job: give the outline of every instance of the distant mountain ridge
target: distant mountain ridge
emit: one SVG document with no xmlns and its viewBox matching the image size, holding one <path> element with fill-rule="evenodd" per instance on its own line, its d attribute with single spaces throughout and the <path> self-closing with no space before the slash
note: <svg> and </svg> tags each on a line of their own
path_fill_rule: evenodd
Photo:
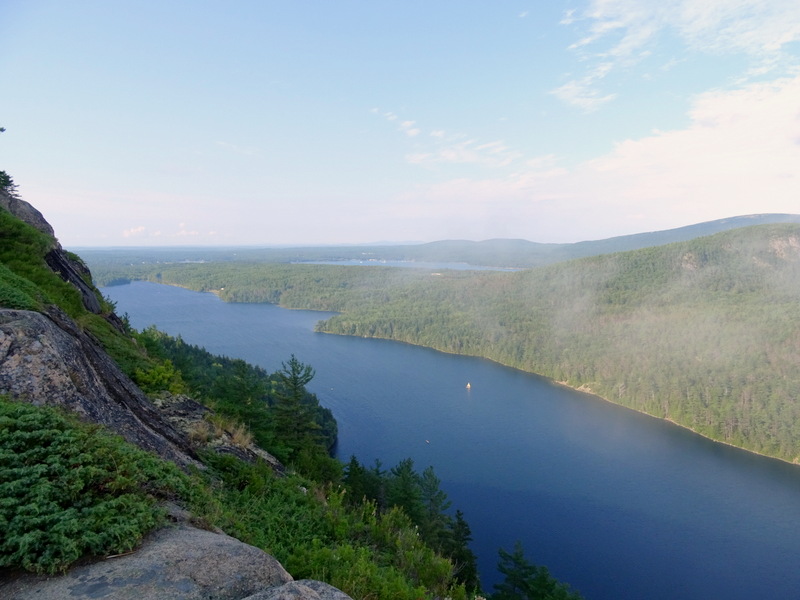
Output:
<svg viewBox="0 0 800 600">
<path fill-rule="evenodd" d="M 356 246 L 275 248 L 241 247 L 92 248 L 79 248 L 80 255 L 94 267 L 128 266 L 134 264 L 161 262 L 238 262 L 245 261 L 275 263 L 360 260 L 380 265 L 380 261 L 408 261 L 438 263 L 462 263 L 484 267 L 530 268 L 578 258 L 631 250 L 689 240 L 728 230 L 754 225 L 784 223 L 800 223 L 800 214 L 782 214 L 778 213 L 738 216 L 695 224 L 678 228 L 574 243 L 542 243 L 519 239 L 493 239 L 481 241 L 455 240 L 444 240 L 420 244 Z"/>
<path fill-rule="evenodd" d="M 573 243 L 541 243 L 518 239 L 494 239 L 476 242 L 458 240 L 433 242 L 416 246 L 399 247 L 395 249 L 409 259 L 419 260 L 464 262 L 484 266 L 533 267 L 572 259 L 663 245 L 680 241 L 685 241 L 733 229 L 755 225 L 782 223 L 800 223 L 800 214 L 783 214 L 777 213 L 739 216 L 699 223 L 678 228 L 620 236 L 599 240 L 584 241 Z"/>
</svg>

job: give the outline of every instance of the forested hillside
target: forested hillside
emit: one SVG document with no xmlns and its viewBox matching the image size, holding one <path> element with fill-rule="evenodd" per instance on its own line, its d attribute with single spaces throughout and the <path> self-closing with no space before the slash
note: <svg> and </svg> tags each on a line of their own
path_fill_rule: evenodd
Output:
<svg viewBox="0 0 800 600">
<path fill-rule="evenodd" d="M 343 313 L 318 325 L 321 332 L 395 339 L 455 353 L 482 356 L 510 366 L 541 374 L 643 412 L 671 420 L 715 439 L 795 462 L 800 456 L 800 379 L 795 371 L 800 357 L 800 225 L 782 224 L 749 227 L 663 246 L 587 258 L 514 273 L 410 270 L 312 265 L 200 264 L 146 265 L 103 275 L 147 279 L 203 290 L 214 290 L 227 301 L 278 303 L 286 307 L 331 310 Z"/>
<path fill-rule="evenodd" d="M 146 248 L 80 248 L 80 254 L 89 262 L 106 270 L 119 267 L 125 270 L 134 265 L 182 262 L 227 262 L 272 263 L 357 261 L 365 264 L 378 266 L 384 261 L 405 261 L 409 263 L 463 263 L 475 266 L 514 268 L 530 268 L 594 255 L 638 249 L 693 239 L 733 229 L 761 224 L 800 223 L 800 214 L 758 214 L 716 220 L 673 229 L 571 243 L 540 243 L 519 239 L 495 239 L 482 241 L 448 240 L 419 244 L 367 246 L 303 247 L 280 248 L 272 247 L 166 247 L 154 249 Z"/>
</svg>

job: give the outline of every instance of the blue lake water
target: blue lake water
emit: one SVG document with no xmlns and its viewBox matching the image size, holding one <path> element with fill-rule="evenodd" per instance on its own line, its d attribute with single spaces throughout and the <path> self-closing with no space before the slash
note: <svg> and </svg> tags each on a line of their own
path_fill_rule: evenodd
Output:
<svg viewBox="0 0 800 600">
<path fill-rule="evenodd" d="M 471 526 L 484 588 L 490 592 L 496 579 L 497 549 L 522 541 L 530 561 L 547 565 L 554 575 L 572 585 L 590 600 L 629 600 L 800 598 L 800 468 L 715 443 L 674 426 L 486 360 L 445 354 L 400 343 L 313 333 L 313 325 L 327 313 L 291 311 L 264 304 L 225 304 L 214 295 L 140 282 L 102 289 L 138 329 L 152 324 L 214 353 L 244 359 L 274 372 L 292 353 L 317 371 L 309 388 L 334 412 L 339 424 L 339 457 L 346 461 L 352 453 L 369 465 L 378 457 L 387 468 L 405 457 L 413 458 L 419 471 L 432 464 L 455 508 L 460 508 Z"/>
</svg>

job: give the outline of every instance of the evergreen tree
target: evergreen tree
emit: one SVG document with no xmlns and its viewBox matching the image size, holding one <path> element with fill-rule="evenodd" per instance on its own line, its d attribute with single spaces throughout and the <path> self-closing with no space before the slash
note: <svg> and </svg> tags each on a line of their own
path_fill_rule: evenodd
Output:
<svg viewBox="0 0 800 600">
<path fill-rule="evenodd" d="M 292 459 L 305 447 L 318 445 L 317 440 L 320 427 L 314 420 L 311 406 L 304 401 L 307 394 L 305 387 L 313 378 L 315 373 L 312 367 L 301 362 L 292 354 L 288 363 L 282 363 L 282 369 L 276 373 L 280 385 L 275 394 L 275 401 L 274 410 L 277 441 L 287 448 L 287 458 Z"/>
<path fill-rule="evenodd" d="M 472 593 L 480 589 L 480 584 L 477 563 L 477 558 L 473 551 L 469 548 L 469 544 L 472 540 L 471 530 L 463 515 L 462 511 L 456 509 L 455 518 L 449 522 L 449 539 L 443 553 L 452 560 L 456 570 L 455 574 L 456 580 L 464 584 L 467 591 Z"/>
<path fill-rule="evenodd" d="M 415 525 L 419 526 L 423 522 L 425 513 L 419 481 L 419 476 L 414 470 L 414 464 L 412 458 L 405 458 L 391 469 L 387 487 L 387 502 L 389 506 L 396 506 L 401 508 Z"/>
<path fill-rule="evenodd" d="M 446 512 L 453 504 L 448 500 L 447 495 L 440 487 L 440 480 L 435 474 L 432 466 L 428 466 L 423 472 L 419 480 L 419 485 L 422 504 L 424 509 L 423 518 L 420 524 L 420 534 L 424 540 L 436 550 L 442 551 L 449 535 L 448 526 L 452 519 Z"/>
<path fill-rule="evenodd" d="M 356 505 L 362 502 L 364 499 L 368 499 L 366 486 L 367 470 L 362 466 L 354 455 L 352 455 L 349 462 L 344 468 L 343 482 L 348 492 L 348 496 L 350 503 Z"/>
<path fill-rule="evenodd" d="M 521 542 L 517 541 L 512 554 L 501 548 L 499 552 L 500 558 L 498 569 L 505 577 L 504 581 L 494 586 L 496 591 L 491 596 L 491 600 L 580 600 L 581 596 L 569 589 L 569 587 L 551 576 L 547 568 L 530 563 L 525 557 Z"/>
<path fill-rule="evenodd" d="M 375 463 L 371 469 L 367 470 L 365 478 L 365 493 L 368 499 L 375 501 L 378 509 L 382 511 L 387 508 L 386 489 L 386 471 L 382 469 L 382 463 L 379 459 L 375 459 Z"/>
</svg>

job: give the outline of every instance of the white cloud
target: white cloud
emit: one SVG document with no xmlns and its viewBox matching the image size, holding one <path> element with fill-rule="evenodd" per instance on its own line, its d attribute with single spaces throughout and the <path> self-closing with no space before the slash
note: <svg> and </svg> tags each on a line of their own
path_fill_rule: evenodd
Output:
<svg viewBox="0 0 800 600">
<path fill-rule="evenodd" d="M 420 128 L 414 127 L 415 123 L 414 121 L 405 121 L 400 124 L 400 130 L 410 137 L 416 137 L 420 132 Z"/>
<path fill-rule="evenodd" d="M 651 0 L 591 0 L 587 8 L 578 15 L 572 10 L 560 22 L 565 25 L 584 26 L 584 31 L 570 47 L 588 67 L 588 74 L 577 77 L 551 92 L 564 101 L 586 110 L 593 110 L 614 98 L 614 94 L 604 93 L 599 89 L 602 79 L 613 69 L 632 66 L 652 54 L 650 47 L 656 44 L 663 34 L 674 34 L 692 51 L 716 55 L 743 54 L 751 59 L 743 76 L 749 78 L 783 67 L 786 75 L 800 60 L 789 53 L 789 44 L 800 42 L 800 0 L 663 0 L 655 3 Z"/>
<path fill-rule="evenodd" d="M 439 138 L 434 146 L 423 152 L 410 153 L 405 157 L 409 163 L 430 166 L 437 164 L 469 164 L 493 168 L 508 166 L 524 156 L 519 152 L 515 151 L 507 146 L 501 140 L 485 143 L 481 143 L 474 139 L 462 140 L 458 135 L 451 138 Z"/>
<path fill-rule="evenodd" d="M 398 130 L 411 138 L 416 138 L 414 144 L 414 151 L 408 153 L 405 158 L 408 163 L 426 166 L 432 166 L 438 164 L 469 164 L 487 167 L 505 167 L 522 157 L 522 154 L 507 147 L 503 141 L 481 142 L 475 139 L 468 139 L 462 134 L 453 134 L 447 135 L 444 130 L 438 129 L 431 130 L 428 136 L 418 137 L 422 131 L 414 120 L 405 120 L 398 123 Z M 389 121 L 397 121 L 397 116 L 390 112 L 386 112 L 382 115 Z M 374 108 L 372 113 L 378 113 Z"/>
<path fill-rule="evenodd" d="M 187 236 L 192 237 L 200 235 L 200 232 L 196 230 L 188 230 L 185 223 L 181 222 L 178 226 L 178 231 L 174 235 L 177 237 L 185 237 Z"/>
<path fill-rule="evenodd" d="M 763 206 L 778 205 L 790 213 L 798 210 L 797 193 L 800 183 L 800 76 L 769 83 L 752 84 L 735 91 L 717 91 L 699 95 L 690 111 L 691 125 L 686 129 L 668 132 L 655 132 L 652 136 L 638 140 L 629 140 L 617 145 L 611 154 L 586 163 L 582 176 L 594 178 L 614 188 L 621 198 L 637 203 L 659 202 L 681 207 L 688 213 L 711 215 L 726 212 L 732 215 L 751 210 L 757 199 L 763 199 Z"/>
<path fill-rule="evenodd" d="M 259 148 L 247 146 L 242 146 L 224 141 L 216 141 L 216 146 L 233 153 L 245 156 L 258 156 L 261 152 Z"/>
<path fill-rule="evenodd" d="M 448 219 L 466 230 L 472 226 L 473 237 L 481 237 L 474 223 L 488 223 L 487 219 L 506 219 L 507 235 L 541 241 L 578 241 L 680 226 L 703 221 L 759 212 L 800 212 L 800 75 L 767 83 L 752 83 L 732 91 L 714 91 L 697 96 L 688 115 L 691 123 L 685 129 L 654 132 L 646 137 L 619 142 L 612 152 L 569 169 L 560 167 L 556 156 L 544 156 L 515 162 L 518 168 L 507 175 L 488 178 L 460 178 L 413 190 L 399 198 L 394 209 L 396 218 L 411 220 L 416 211 L 424 219 Z M 463 153 L 475 152 L 480 145 L 473 142 L 462 147 Z M 496 149 L 503 146 L 484 144 Z"/>
<path fill-rule="evenodd" d="M 724 52 L 739 51 L 756 56 L 774 54 L 790 43 L 800 40 L 800 2 L 792 0 L 666 0 L 656 3 L 651 0 L 592 0 L 581 16 L 589 25 L 589 34 L 573 46 L 580 47 L 595 43 L 613 33 L 622 37 L 610 47 L 606 54 L 619 57 L 630 57 L 664 30 L 671 30 L 682 38 L 693 49 L 708 52 Z"/>
<path fill-rule="evenodd" d="M 588 77 L 580 80 L 572 80 L 561 86 L 551 91 L 550 93 L 566 103 L 577 107 L 587 112 L 592 112 L 615 98 L 617 94 L 607 94 L 603 95 L 595 86 L 595 78 Z"/>
<path fill-rule="evenodd" d="M 146 228 L 143 226 L 137 226 L 139 227 L 134 227 L 127 229 L 122 232 L 123 237 L 127 238 L 139 236 L 145 232 Z"/>
</svg>

